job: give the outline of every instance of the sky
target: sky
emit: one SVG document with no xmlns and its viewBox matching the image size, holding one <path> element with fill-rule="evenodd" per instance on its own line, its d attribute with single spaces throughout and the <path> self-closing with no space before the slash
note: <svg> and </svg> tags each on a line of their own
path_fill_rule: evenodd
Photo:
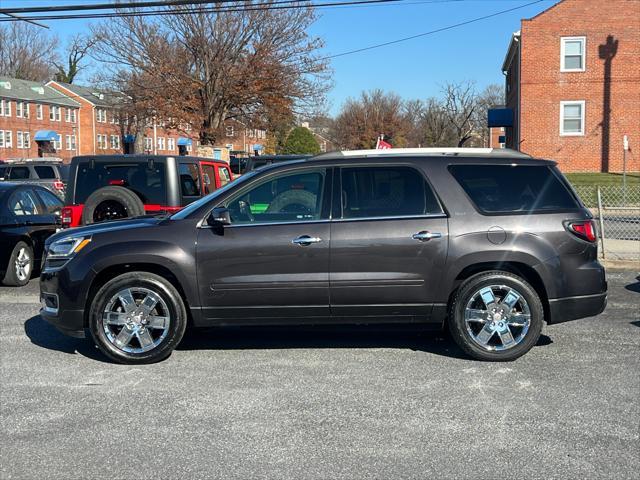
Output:
<svg viewBox="0 0 640 480">
<path fill-rule="evenodd" d="M 491 83 L 504 83 L 501 67 L 512 33 L 520 28 L 520 19 L 531 17 L 555 4 L 559 0 L 544 0 L 538 3 L 488 19 L 393 45 L 331 59 L 333 75 L 333 87 L 328 96 L 329 114 L 336 114 L 345 100 L 350 97 L 358 97 L 363 90 L 380 89 L 394 92 L 407 99 L 422 99 L 439 95 L 443 84 L 447 82 L 474 81 L 479 91 Z M 430 31 L 526 4 L 533 0 L 403 0 L 402 2 L 367 6 L 344 6 L 318 9 L 319 18 L 311 28 L 310 33 L 323 39 L 325 43 L 322 54 L 328 56 Z M 62 41 L 76 33 L 85 31 L 90 27 L 87 20 L 47 22 L 51 29 Z M 106 0 L 0 0 L 0 7 L 94 3 Z M 324 3 L 328 0 L 314 0 Z"/>
</svg>

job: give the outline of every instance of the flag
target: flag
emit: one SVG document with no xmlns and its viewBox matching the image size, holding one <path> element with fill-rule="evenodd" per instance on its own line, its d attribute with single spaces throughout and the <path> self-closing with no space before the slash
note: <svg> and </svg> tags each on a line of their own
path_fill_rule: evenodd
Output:
<svg viewBox="0 0 640 480">
<path fill-rule="evenodd" d="M 377 140 L 376 147 L 376 149 L 391 149 L 392 147 L 392 145 L 387 142 L 383 140 L 384 136 L 385 135 L 380 135 Z"/>
</svg>

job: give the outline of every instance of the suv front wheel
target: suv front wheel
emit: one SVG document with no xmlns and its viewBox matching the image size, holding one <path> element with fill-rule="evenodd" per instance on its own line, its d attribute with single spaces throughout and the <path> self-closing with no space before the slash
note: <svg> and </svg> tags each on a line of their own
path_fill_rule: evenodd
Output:
<svg viewBox="0 0 640 480">
<path fill-rule="evenodd" d="M 450 307 L 449 318 L 449 326 L 454 340 L 467 354 L 479 360 L 498 361 L 511 361 L 525 354 L 537 343 L 541 333 L 544 315 L 543 307 L 538 294 L 523 278 L 507 272 L 493 271 L 476 275 L 466 280 L 460 287 Z"/>
<path fill-rule="evenodd" d="M 96 294 L 91 304 L 89 324 L 91 334 L 97 346 L 109 358 L 119 363 L 134 364 L 153 363 L 168 357 L 183 337 L 186 328 L 187 316 L 184 303 L 179 293 L 167 280 L 157 275 L 145 272 L 130 272 L 119 276 L 107 282 Z"/>
</svg>

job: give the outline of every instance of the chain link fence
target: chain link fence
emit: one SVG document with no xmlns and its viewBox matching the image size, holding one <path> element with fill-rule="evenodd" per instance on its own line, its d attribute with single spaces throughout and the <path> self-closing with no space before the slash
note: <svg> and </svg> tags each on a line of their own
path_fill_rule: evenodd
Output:
<svg viewBox="0 0 640 480">
<path fill-rule="evenodd" d="M 615 260 L 640 260 L 640 187 L 637 183 L 630 185 L 607 185 L 603 186 L 591 185 L 573 185 L 576 191 L 584 203 L 592 212 L 596 221 L 600 242 L 600 256 L 606 259 Z"/>
</svg>

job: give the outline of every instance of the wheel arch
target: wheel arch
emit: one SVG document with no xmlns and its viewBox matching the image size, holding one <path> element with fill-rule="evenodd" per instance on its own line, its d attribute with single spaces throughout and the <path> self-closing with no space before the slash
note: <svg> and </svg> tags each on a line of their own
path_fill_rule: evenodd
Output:
<svg viewBox="0 0 640 480">
<path fill-rule="evenodd" d="M 88 328 L 89 320 L 89 314 L 92 301 L 99 289 L 112 279 L 125 273 L 134 272 L 143 272 L 155 274 L 163 278 L 173 285 L 177 290 L 184 303 L 187 314 L 187 328 L 193 324 L 192 314 L 189 301 L 185 292 L 184 287 L 176 275 L 168 267 L 154 263 L 142 262 L 140 263 L 123 263 L 111 265 L 101 270 L 94 278 L 90 286 L 85 300 L 84 317 L 84 325 Z"/>
<path fill-rule="evenodd" d="M 504 261 L 500 262 L 490 261 L 468 265 L 457 274 L 454 280 L 452 289 L 447 302 L 447 310 L 451 305 L 453 300 L 461 284 L 466 280 L 476 275 L 490 271 L 503 271 L 517 275 L 527 281 L 534 289 L 540 298 L 544 311 L 545 320 L 550 318 L 548 293 L 543 281 L 538 272 L 533 268 L 525 263 L 514 261 Z"/>
</svg>

